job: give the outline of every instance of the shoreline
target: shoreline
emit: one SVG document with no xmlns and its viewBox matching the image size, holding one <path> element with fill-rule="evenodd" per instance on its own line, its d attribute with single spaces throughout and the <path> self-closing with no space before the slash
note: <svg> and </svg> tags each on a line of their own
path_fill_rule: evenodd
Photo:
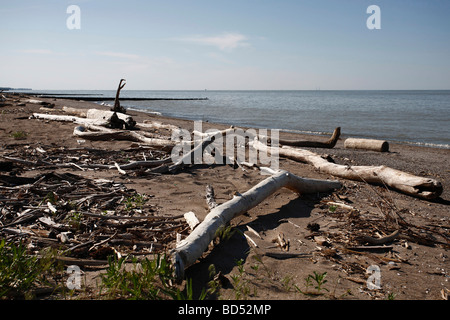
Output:
<svg viewBox="0 0 450 320">
<path fill-rule="evenodd" d="M 392 137 L 382 131 L 382 129 L 376 130 L 376 128 L 369 132 L 358 130 L 352 130 L 359 133 L 346 132 L 345 121 L 341 123 L 336 123 L 336 126 L 341 126 L 342 130 L 341 134 L 343 138 L 361 138 L 381 140 L 385 140 L 389 142 L 409 145 L 443 149 L 450 149 L 450 145 L 442 135 L 434 136 L 427 132 L 431 130 L 425 130 L 425 134 L 428 138 L 422 139 L 420 132 L 416 133 L 410 131 L 404 134 L 397 134 L 394 130 Z M 164 116 L 188 120 L 197 120 L 190 114 L 183 114 L 183 109 L 174 108 L 169 104 L 170 111 L 166 114 L 167 110 L 165 111 L 161 108 L 155 108 L 158 110 L 153 111 L 151 103 L 140 106 L 133 105 L 132 100 L 176 100 L 200 100 L 210 98 L 198 97 L 194 97 L 187 92 L 185 97 L 176 95 L 173 97 L 168 96 L 145 98 L 145 95 L 140 98 L 135 95 L 131 95 L 131 98 L 121 97 L 122 104 L 128 109 L 148 113 L 162 113 Z M 219 118 L 210 115 L 206 121 L 210 121 L 218 124 L 257 128 L 276 129 L 285 132 L 290 132 L 312 136 L 317 135 L 322 136 L 327 135 L 331 135 L 334 128 L 327 125 L 326 130 L 313 130 L 316 128 L 309 128 L 306 130 L 300 130 L 296 127 L 288 124 L 286 128 L 282 126 L 276 127 L 264 120 L 252 121 L 256 124 L 251 124 L 246 120 L 240 123 L 234 123 L 237 119 Z M 104 100 L 108 100 L 111 105 L 110 101 L 115 99 L 108 96 L 108 98 L 101 98 L 89 97 L 87 101 L 99 104 Z M 205 116 L 197 116 L 198 120 L 205 119 Z M 49 97 L 53 95 L 51 94 L 46 95 L 50 98 L 58 98 L 58 94 L 54 97 Z M 69 99 L 81 99 L 83 98 L 74 96 Z M 169 91 L 163 91 L 155 90 L 155 92 L 171 92 Z M 185 92 L 182 89 L 173 92 Z M 143 91 L 141 90 L 127 90 L 130 91 Z M 270 92 L 274 90 L 262 90 Z M 260 126 L 256 123 L 264 123 Z M 191 91 L 192 92 L 204 92 L 202 91 Z M 374 90 L 377 91 L 386 91 L 384 90 Z M 126 103 L 129 99 L 130 104 Z M 418 90 L 409 90 L 413 92 Z M 177 115 L 176 109 L 179 111 Z M 180 105 L 185 106 L 185 104 Z"/>
<path fill-rule="evenodd" d="M 343 146 L 345 138 L 350 137 L 342 133 L 334 148 L 328 149 L 306 148 L 319 153 L 331 153 L 343 159 L 348 159 L 351 154 L 354 159 L 350 161 L 359 165 L 376 165 L 383 164 L 399 170 L 404 170 L 411 173 L 416 174 L 423 172 L 427 172 L 427 160 L 433 160 L 432 167 L 438 166 L 442 166 L 442 170 L 436 170 L 435 176 L 444 171 L 449 179 L 442 179 L 443 184 L 450 180 L 450 172 L 445 170 L 446 163 L 448 163 L 447 168 L 450 168 L 450 160 L 448 160 L 450 153 L 450 149 L 412 144 L 404 142 L 388 141 L 390 147 L 389 152 L 385 152 L 381 153 L 372 151 L 347 149 Z M 149 120 L 154 120 L 173 125 L 186 129 L 192 132 L 195 120 L 157 114 L 151 111 L 133 109 L 127 109 L 129 114 L 138 121 Z M 110 110 L 110 106 L 101 105 L 90 101 L 81 101 L 56 98 L 41 98 L 39 99 L 50 104 L 55 104 L 55 111 L 65 106 L 84 109 L 95 108 L 106 110 Z M 280 130 L 280 138 L 286 139 L 297 140 L 323 141 L 332 133 L 326 134 L 314 134 L 291 132 L 288 130 Z M 232 124 L 217 123 L 206 121 L 202 121 L 202 130 L 214 129 L 221 130 L 229 128 Z M 407 161 L 420 154 L 421 161 L 418 166 L 413 166 Z M 405 158 L 400 162 L 396 162 L 395 155 L 405 153 Z M 259 128 L 244 126 L 238 126 L 244 130 L 251 129 L 259 130 Z M 40 105 L 34 105 L 34 112 L 39 112 Z M 447 187 L 444 187 L 444 192 L 449 192 Z M 427 159 L 429 154 L 435 154 L 428 159 Z M 47 110 L 46 113 L 51 113 L 51 110 Z M 379 158 L 381 163 L 376 162 Z M 271 129 L 267 129 L 269 133 Z M 344 127 L 341 132 L 345 130 Z M 388 157 L 391 155 L 395 157 Z"/>
<path fill-rule="evenodd" d="M 338 164 L 359 165 L 383 165 L 419 176 L 438 179 L 442 184 L 444 191 L 438 199 L 430 201 L 412 197 L 383 187 L 339 178 L 343 185 L 342 190 L 322 195 L 299 195 L 285 188 L 274 193 L 259 205 L 231 221 L 231 227 L 240 230 L 230 240 L 210 248 L 197 263 L 186 270 L 186 276 L 193 279 L 194 290 L 200 290 L 210 282 L 208 268 L 212 264 L 228 281 L 239 272 L 235 262 L 242 258 L 245 281 L 253 290 L 248 299 L 278 300 L 293 299 L 317 299 L 292 289 L 293 283 L 303 290 L 304 280 L 309 274 L 326 272 L 330 291 L 318 299 L 321 299 L 353 299 L 363 300 L 384 299 L 394 293 L 398 299 L 441 300 L 441 290 L 448 289 L 448 246 L 423 244 L 411 235 L 435 238 L 442 242 L 448 237 L 450 194 L 450 151 L 445 149 L 390 143 L 390 152 L 382 152 L 344 149 L 342 137 L 333 149 L 304 148 L 330 157 Z M 14 195 L 7 199 L 8 182 L 15 178 L 26 181 L 52 174 L 69 174 L 73 178 L 94 181 L 114 181 L 113 186 L 124 185 L 128 189 L 148 196 L 146 214 L 163 217 L 178 216 L 191 211 L 203 222 L 209 211 L 205 198 L 205 186 L 210 185 L 214 188 L 216 202 L 220 204 L 232 199 L 236 192 L 244 193 L 265 178 L 258 170 L 221 165 L 203 165 L 188 166 L 173 174 L 146 174 L 144 170 L 129 170 L 123 175 L 116 169 L 82 169 L 75 166 L 86 163 L 110 165 L 116 162 L 121 165 L 137 160 L 166 158 L 167 154 L 158 150 L 143 148 L 139 143 L 128 141 L 85 141 L 73 136 L 74 123 L 29 119 L 33 113 L 65 114 L 61 107 L 111 109 L 94 103 L 59 99 L 39 99 L 55 105 L 40 111 L 42 106 L 25 102 L 29 98 L 15 98 L 0 108 L 0 162 L 5 163 L 5 168 L 0 167 L 0 198 L 6 198 L 0 205 L 15 215 L 23 211 L 8 206 L 18 196 Z M 342 248 L 355 245 L 359 234 L 377 237 L 392 233 L 391 221 L 384 217 L 399 214 L 411 227 L 399 226 L 403 235 L 411 238 L 399 238 L 387 244 L 386 250 L 355 253 L 347 252 Z M 312 166 L 280 157 L 280 168 L 304 178 L 337 180 L 333 176 L 316 170 Z M 126 110 L 137 122 L 156 121 L 192 131 L 194 125 L 192 120 L 150 114 L 142 111 Z M 289 258 L 281 260 L 265 255 L 266 251 L 285 253 L 271 241 L 281 234 L 290 242 L 288 254 L 307 254 L 309 258 Z M 12 163 L 13 170 L 7 168 L 3 155 L 30 161 L 41 160 L 54 163 L 75 163 L 69 167 L 56 167 L 34 166 Z M 132 236 L 126 229 L 118 233 L 106 246 L 120 252 L 144 256 L 150 249 L 116 244 L 119 235 Z M 382 276 L 382 289 L 370 291 L 365 284 L 367 277 L 366 268 L 372 265 L 379 266 Z M 323 141 L 325 136 L 280 132 L 280 137 L 287 139 L 303 139 Z M 95 287 L 99 271 L 86 269 L 86 286 Z M 228 286 L 221 289 L 220 298 L 233 299 L 236 288 Z M 202 122 L 202 129 L 227 129 L 230 125 Z M 170 137 L 170 130 L 155 129 L 150 132 L 156 137 Z M 93 233 L 84 234 L 73 230 L 77 242 L 85 242 Z M 328 202 L 340 202 L 355 209 L 330 208 Z M 177 231 L 185 237 L 188 229 L 164 232 L 174 240 Z M 77 196 L 66 189 L 57 195 L 63 199 Z M 317 244 L 316 236 L 326 237 L 328 246 Z M 116 215 L 128 214 L 116 206 L 109 209 Z M 22 227 L 43 229 L 40 221 Z M 319 231 L 313 232 L 307 227 L 314 223 L 320 225 Z M 67 245 L 52 238 L 47 240 L 67 249 Z M 139 236 L 150 230 L 151 226 L 139 228 Z M 166 250 L 175 247 L 175 241 L 163 245 Z M 253 269 L 257 264 L 261 271 L 256 278 Z M 3 221 L 8 215 L 0 214 L 0 224 L 8 224 Z M 49 190 L 40 190 L 40 201 Z M 64 206 L 57 205 L 58 212 L 64 213 Z M 93 208 L 91 213 L 101 214 L 101 210 Z M 252 239 L 256 247 L 239 234 Z M 137 229 L 130 228 L 136 235 Z M 20 131 L 23 135 L 14 137 Z M 248 226 L 258 234 L 249 231 Z"/>
<path fill-rule="evenodd" d="M 366 137 L 349 134 L 341 133 L 340 140 L 343 140 L 347 138 L 360 138 L 382 140 L 386 140 L 390 145 L 393 144 L 416 147 L 437 149 L 450 150 L 450 145 L 430 143 L 423 142 L 405 141 L 400 140 L 378 139 L 373 137 L 365 136 Z M 312 137 L 324 137 L 329 136 L 334 132 L 310 132 L 298 130 L 291 129 L 275 128 L 260 128 L 253 126 L 239 126 L 239 127 L 247 129 L 251 128 L 257 130 L 261 129 L 274 130 L 279 130 L 280 133 L 296 135 L 303 139 L 308 139 Z M 185 117 L 164 115 L 160 112 L 135 108 L 127 108 L 127 110 L 148 114 L 160 117 L 168 120 L 173 119 L 187 121 L 201 121 L 205 123 L 215 124 L 222 127 L 225 126 L 230 126 L 235 124 L 228 122 L 211 122 L 208 120 L 204 121 L 200 119 L 193 119 Z"/>
</svg>

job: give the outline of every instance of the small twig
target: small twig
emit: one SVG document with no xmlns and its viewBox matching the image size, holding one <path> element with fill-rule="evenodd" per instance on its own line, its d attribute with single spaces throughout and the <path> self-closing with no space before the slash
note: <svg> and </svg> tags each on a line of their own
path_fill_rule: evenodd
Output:
<svg viewBox="0 0 450 320">
<path fill-rule="evenodd" d="M 162 219 L 160 220 L 167 219 L 171 219 L 173 220 L 178 219 L 183 217 L 183 215 L 171 216 L 126 216 L 108 215 L 98 214 L 87 212 L 80 212 L 84 215 L 92 217 L 104 219 L 125 220 L 153 220 Z"/>
<path fill-rule="evenodd" d="M 112 239 L 117 235 L 118 231 L 116 231 L 113 235 L 104 240 L 100 241 L 100 242 L 95 244 L 88 249 L 88 251 L 92 251 L 95 247 L 103 245 L 105 243 L 106 243 Z"/>
</svg>

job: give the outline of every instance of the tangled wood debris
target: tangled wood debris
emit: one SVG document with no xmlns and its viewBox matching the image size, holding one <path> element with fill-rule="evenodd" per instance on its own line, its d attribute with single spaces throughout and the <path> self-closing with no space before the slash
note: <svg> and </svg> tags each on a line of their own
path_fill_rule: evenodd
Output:
<svg viewBox="0 0 450 320">
<path fill-rule="evenodd" d="M 83 265 L 92 265 L 107 264 L 106 257 L 112 254 L 121 256 L 128 255 L 142 255 L 163 252 L 172 244 L 177 234 L 187 233 L 188 227 L 182 216 L 161 216 L 157 208 L 148 203 L 150 197 L 128 189 L 121 183 L 103 179 L 89 179 L 69 173 L 50 172 L 30 178 L 21 178 L 9 176 L 0 176 L 0 200 L 1 206 L 0 235 L 8 241 L 20 240 L 32 251 L 37 252 L 44 247 L 53 247 L 64 253 L 60 260 L 76 264 L 81 261 Z"/>
</svg>

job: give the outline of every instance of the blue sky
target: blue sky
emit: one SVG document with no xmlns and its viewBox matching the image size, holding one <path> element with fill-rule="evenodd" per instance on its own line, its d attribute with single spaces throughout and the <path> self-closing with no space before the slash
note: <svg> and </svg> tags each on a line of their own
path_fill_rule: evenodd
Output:
<svg viewBox="0 0 450 320">
<path fill-rule="evenodd" d="M 3 1 L 0 7 L 1 58 L 0 86 L 29 87 L 36 89 L 115 89 L 120 78 L 128 79 L 126 89 L 181 90 L 271 90 L 313 90 L 317 88 L 334 90 L 385 89 L 450 89 L 450 1 L 444 0 L 308 0 L 302 1 L 272 0 L 146 1 L 86 0 L 82 1 L 46 0 L 27 0 Z M 367 7 L 374 4 L 379 6 L 381 11 L 381 30 L 369 30 L 365 24 L 368 18 Z M 68 30 L 66 22 L 70 15 L 66 12 L 68 5 L 77 5 L 81 9 L 79 30 Z"/>
</svg>

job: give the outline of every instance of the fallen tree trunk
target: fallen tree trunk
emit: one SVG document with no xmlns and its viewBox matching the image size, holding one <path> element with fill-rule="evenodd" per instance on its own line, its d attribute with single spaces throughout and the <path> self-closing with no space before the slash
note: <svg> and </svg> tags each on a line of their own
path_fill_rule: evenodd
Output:
<svg viewBox="0 0 450 320">
<path fill-rule="evenodd" d="M 167 139 L 149 138 L 144 136 L 134 131 L 114 130 L 97 126 L 87 126 L 91 129 L 96 129 L 99 131 L 86 131 L 86 127 L 81 126 L 77 126 L 74 130 L 73 134 L 78 137 L 89 140 L 124 140 L 138 142 L 157 147 L 167 147 L 171 149 L 177 143 L 173 141 Z"/>
<path fill-rule="evenodd" d="M 137 123 L 137 126 L 143 128 L 165 129 L 172 130 L 180 130 L 180 128 L 174 125 L 168 124 L 164 124 L 160 122 L 154 121 L 144 120 L 144 122 L 142 123 Z"/>
<path fill-rule="evenodd" d="M 63 107 L 63 111 L 74 115 L 60 115 L 44 114 L 34 113 L 33 116 L 38 119 L 50 120 L 55 121 L 63 121 L 72 122 L 85 125 L 94 124 L 107 127 L 119 129 L 132 129 L 136 126 L 136 122 L 131 116 L 121 113 L 114 112 L 106 110 L 94 109 L 89 109 L 87 110 Z"/>
<path fill-rule="evenodd" d="M 57 115 L 47 114 L 33 113 L 33 117 L 37 119 L 48 120 L 53 121 L 72 122 L 77 124 L 86 125 L 84 126 L 95 125 L 102 126 L 107 125 L 107 121 L 103 119 L 88 119 L 75 116 L 67 115 Z"/>
<path fill-rule="evenodd" d="M 281 188 L 285 187 L 301 194 L 306 193 L 328 192 L 341 187 L 340 181 L 333 181 L 309 179 L 304 179 L 296 176 L 286 171 L 278 171 L 277 173 L 265 179 L 243 194 L 235 197 L 227 202 L 213 208 L 201 224 L 196 227 L 193 231 L 186 239 L 182 240 L 172 252 L 172 256 L 175 268 L 175 273 L 178 279 L 184 278 L 184 269 L 195 263 L 195 262 L 203 253 L 207 249 L 209 244 L 216 236 L 217 231 L 234 218 L 246 212 L 263 201 L 272 194 Z"/>
<path fill-rule="evenodd" d="M 319 155 L 308 150 L 294 148 L 285 146 L 276 150 L 272 147 L 268 147 L 256 140 L 252 144 L 254 148 L 261 151 L 268 152 L 274 151 L 283 157 L 310 164 L 322 172 L 330 174 L 334 176 L 351 180 L 367 182 L 373 184 L 386 185 L 394 189 L 415 197 L 427 199 L 434 199 L 440 196 L 443 190 L 442 184 L 438 181 L 430 178 L 420 177 L 401 171 L 384 166 L 353 166 L 341 165 L 330 162 L 323 158 Z"/>
<path fill-rule="evenodd" d="M 349 138 L 344 141 L 344 148 L 351 149 L 360 149 L 376 151 L 381 152 L 388 152 L 389 150 L 389 143 L 383 140 L 365 139 Z"/>
<path fill-rule="evenodd" d="M 82 109 L 70 107 L 64 106 L 62 107 L 62 111 L 63 111 L 71 115 L 79 117 L 86 118 L 87 116 L 87 109 Z"/>
<path fill-rule="evenodd" d="M 341 127 L 336 127 L 331 137 L 328 141 L 324 142 L 315 141 L 303 140 L 289 140 L 279 139 L 279 144 L 282 145 L 301 147 L 305 147 L 326 148 L 333 148 L 336 144 L 340 136 L 341 131 Z"/>
<path fill-rule="evenodd" d="M 334 131 L 331 137 L 328 141 L 324 142 L 317 141 L 303 140 L 292 140 L 278 139 L 278 143 L 281 145 L 295 146 L 300 147 L 330 148 L 333 148 L 336 144 L 340 136 L 341 128 L 337 127 Z M 254 139 L 255 137 L 259 139 L 263 139 L 263 140 L 267 139 L 267 143 L 271 141 L 270 137 L 253 133 L 249 130 L 245 131 L 238 128 L 232 127 L 233 131 L 230 132 L 230 134 L 238 134 L 236 135 L 242 134 L 246 135 L 250 139 Z M 194 136 L 200 137 L 202 138 L 211 136 L 218 132 L 218 131 L 203 133 L 204 132 L 193 131 Z"/>
</svg>

